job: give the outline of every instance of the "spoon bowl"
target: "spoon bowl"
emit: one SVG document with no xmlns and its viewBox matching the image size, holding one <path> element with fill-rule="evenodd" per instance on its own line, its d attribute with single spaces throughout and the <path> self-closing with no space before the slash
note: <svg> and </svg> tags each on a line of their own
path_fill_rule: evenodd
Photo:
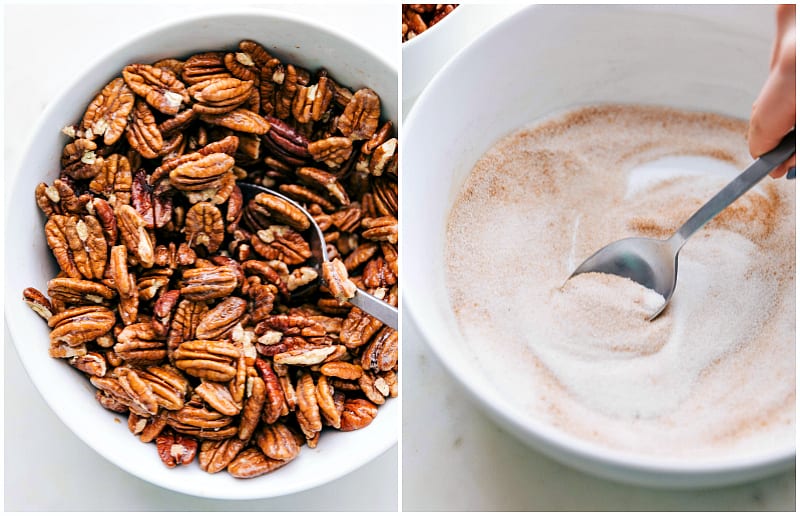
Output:
<svg viewBox="0 0 800 516">
<path fill-rule="evenodd" d="M 602 248 L 587 259 L 573 272 L 570 278 L 586 272 L 597 272 L 616 275 L 628 278 L 658 293 L 664 298 L 664 302 L 650 318 L 651 321 L 658 316 L 666 307 L 675 290 L 677 278 L 678 261 L 677 256 L 678 252 L 674 247 L 673 239 L 662 240 L 638 237 L 632 237 L 616 241 Z"/>
<path fill-rule="evenodd" d="M 743 172 L 721 190 L 689 218 L 670 238 L 663 240 L 635 237 L 615 241 L 596 252 L 578 266 L 568 279 L 582 273 L 593 272 L 612 274 L 630 279 L 658 293 L 664 298 L 664 302 L 650 318 L 652 320 L 662 313 L 671 299 L 677 283 L 678 257 L 680 250 L 691 235 L 749 190 L 779 165 L 787 160 L 795 153 L 796 143 L 794 128 L 781 141 L 775 148 L 757 159 Z"/>
</svg>

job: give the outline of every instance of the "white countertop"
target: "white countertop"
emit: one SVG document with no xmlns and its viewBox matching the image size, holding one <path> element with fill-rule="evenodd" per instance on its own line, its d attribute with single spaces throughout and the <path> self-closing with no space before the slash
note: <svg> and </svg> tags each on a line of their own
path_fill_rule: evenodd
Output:
<svg viewBox="0 0 800 516">
<path fill-rule="evenodd" d="M 558 463 L 533 450 L 495 424 L 449 375 L 429 348 L 409 317 L 403 319 L 403 440 L 402 451 L 403 511 L 443 510 L 456 511 L 620 511 L 794 511 L 796 488 L 795 471 L 739 486 L 692 491 L 682 490 L 657 490 L 630 486 L 595 478 Z"/>
<path fill-rule="evenodd" d="M 441 510 L 458 511 L 630 511 L 727 511 L 742 510 L 771 511 L 793 511 L 795 507 L 796 477 L 794 470 L 771 478 L 733 487 L 692 491 L 658 490 L 630 486 L 599 479 L 562 465 L 533 450 L 495 424 L 448 374 L 425 342 L 410 317 L 404 317 L 402 337 L 403 357 L 402 506 L 405 511 Z M 483 20 L 484 28 L 516 10 L 513 6 L 474 6 L 470 9 L 480 10 L 470 20 Z M 459 43 L 463 48 L 476 34 L 461 34 Z M 408 113 L 415 98 L 404 99 L 403 112 Z M 405 207 L 414 204 L 405 198 Z"/>
<path fill-rule="evenodd" d="M 8 511 L 184 511 L 319 511 L 396 510 L 398 499 L 397 479 L 398 463 L 396 446 L 360 469 L 338 480 L 305 492 L 267 500 L 239 501 L 218 501 L 178 494 L 155 486 L 123 471 L 101 457 L 68 430 L 41 398 L 22 367 L 7 329 L 5 329 L 4 373 L 5 405 L 4 462 L 4 508 Z M 39 115 L 61 86 L 70 82 L 90 60 L 153 24 L 212 8 L 212 4 L 197 6 L 190 4 L 174 5 L 162 3 L 144 3 L 142 7 L 105 5 L 69 6 L 5 6 L 5 185 L 18 169 L 18 160 Z M 399 5 L 328 5 L 313 5 L 313 17 L 364 42 L 399 68 Z M 269 6 L 312 16 L 308 6 Z M 23 345 L 43 345 L 33 341 Z"/>
</svg>

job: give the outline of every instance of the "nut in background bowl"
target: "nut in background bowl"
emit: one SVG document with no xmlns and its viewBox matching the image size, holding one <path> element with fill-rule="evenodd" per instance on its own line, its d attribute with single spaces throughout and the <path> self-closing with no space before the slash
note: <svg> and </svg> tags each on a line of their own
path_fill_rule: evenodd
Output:
<svg viewBox="0 0 800 516">
<path fill-rule="evenodd" d="M 399 403 L 389 399 L 372 424 L 356 432 L 326 432 L 316 449 L 305 449 L 295 461 L 273 473 L 256 479 L 238 480 L 226 474 L 210 475 L 200 470 L 196 462 L 190 466 L 169 470 L 161 462 L 152 444 L 141 443 L 127 428 L 125 417 L 105 410 L 94 400 L 94 390 L 85 377 L 59 360 L 50 358 L 47 353 L 48 331 L 46 324 L 21 301 L 21 291 L 30 285 L 43 290 L 58 269 L 43 235 L 44 219 L 34 201 L 33 192 L 39 181 L 50 182 L 58 176 L 60 155 L 67 138 L 59 132 L 63 126 L 77 122 L 88 104 L 102 87 L 126 65 L 135 62 L 152 62 L 165 57 L 186 56 L 198 52 L 222 48 L 235 48 L 241 39 L 251 39 L 259 42 L 281 59 L 299 64 L 311 70 L 324 66 L 338 82 L 351 88 L 370 87 L 381 96 L 383 116 L 397 123 L 397 73 L 392 67 L 363 46 L 331 29 L 293 15 L 262 10 L 240 10 L 203 14 L 156 28 L 131 40 L 92 64 L 50 104 L 38 123 L 20 160 L 23 168 L 15 177 L 7 213 L 7 237 L 20 244 L 6 252 L 6 318 L 20 357 L 30 377 L 47 402 L 67 426 L 86 443 L 111 462 L 132 474 L 159 486 L 193 495 L 225 499 L 253 499 L 283 495 L 311 488 L 341 477 L 380 455 L 397 441 Z"/>
<path fill-rule="evenodd" d="M 481 366 L 462 350 L 463 340 L 453 313 L 445 280 L 446 221 L 456 196 L 478 158 L 504 136 L 544 116 L 575 106 L 603 103 L 636 103 L 716 112 L 745 119 L 765 77 L 770 53 L 773 11 L 771 6 L 671 6 L 667 7 L 539 6 L 525 9 L 489 30 L 457 55 L 433 79 L 416 102 L 403 127 L 403 169 L 415 172 L 403 175 L 402 202 L 414 202 L 403 210 L 404 314 L 411 317 L 440 361 L 492 418 L 530 446 L 556 460 L 595 475 L 629 483 L 662 488 L 697 488 L 745 482 L 793 467 L 796 447 L 766 450 L 754 455 L 712 459 L 683 460 L 630 454 L 578 439 L 540 420 L 530 418 L 485 377 Z M 492 275 L 476 279 L 476 289 Z"/>
</svg>

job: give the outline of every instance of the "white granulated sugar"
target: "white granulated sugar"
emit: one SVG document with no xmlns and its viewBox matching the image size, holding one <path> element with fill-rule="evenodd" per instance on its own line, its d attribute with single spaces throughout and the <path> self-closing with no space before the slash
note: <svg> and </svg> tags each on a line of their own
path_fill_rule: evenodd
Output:
<svg viewBox="0 0 800 516">
<path fill-rule="evenodd" d="M 648 316 L 664 302 L 661 296 L 627 279 L 600 274 L 584 274 L 564 283 L 575 266 L 606 243 L 629 236 L 666 237 L 750 162 L 745 139 L 746 122 L 715 115 L 649 107 L 605 106 L 580 109 L 524 129 L 501 140 L 478 161 L 455 203 L 448 222 L 447 277 L 453 309 L 464 333 L 467 352 L 477 357 L 500 393 L 514 393 L 513 401 L 532 418 L 541 419 L 580 437 L 637 454 L 679 457 L 746 456 L 793 445 L 795 429 L 795 187 L 791 182 L 766 180 L 693 236 L 680 253 L 678 286 L 668 309 L 652 323 Z"/>
</svg>

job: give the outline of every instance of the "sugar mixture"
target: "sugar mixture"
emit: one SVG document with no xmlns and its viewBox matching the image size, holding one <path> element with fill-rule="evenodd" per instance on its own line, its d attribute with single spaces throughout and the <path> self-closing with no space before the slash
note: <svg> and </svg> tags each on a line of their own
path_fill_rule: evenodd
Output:
<svg viewBox="0 0 800 516">
<path fill-rule="evenodd" d="M 598 106 L 578 109 L 517 132 L 501 140 L 478 161 L 459 194 L 448 220 L 447 278 L 453 310 L 464 334 L 466 352 L 473 354 L 497 389 L 524 412 L 584 439 L 637 454 L 692 458 L 748 455 L 792 447 L 795 437 L 795 185 L 789 181 L 767 179 L 695 234 L 681 251 L 677 289 L 669 307 L 652 323 L 648 317 L 663 301 L 659 295 L 624 278 L 592 273 L 564 282 L 576 265 L 605 244 L 627 236 L 666 237 L 751 161 L 747 153 L 746 122 L 711 114 L 641 106 Z"/>
</svg>

